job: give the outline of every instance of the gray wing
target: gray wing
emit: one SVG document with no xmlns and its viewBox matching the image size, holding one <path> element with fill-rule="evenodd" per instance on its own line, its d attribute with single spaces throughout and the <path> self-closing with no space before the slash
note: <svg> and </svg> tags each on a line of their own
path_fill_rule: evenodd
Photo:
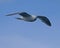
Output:
<svg viewBox="0 0 60 48">
<path fill-rule="evenodd" d="M 22 16 L 25 17 L 31 17 L 31 15 L 25 12 L 22 12 L 18 14 Z"/>
<path fill-rule="evenodd" d="M 10 16 L 15 15 L 20 13 L 18 12 L 14 13 L 12 13 L 5 16 Z"/>
<path fill-rule="evenodd" d="M 10 16 L 18 14 L 24 17 L 31 17 L 31 15 L 29 15 L 29 14 L 25 12 L 20 12 L 22 13 L 16 12 L 18 13 L 14 13 L 6 15 L 6 16 Z"/>
<path fill-rule="evenodd" d="M 47 17 L 43 16 L 38 16 L 39 19 L 43 22 L 49 26 L 51 26 L 51 23 Z"/>
</svg>

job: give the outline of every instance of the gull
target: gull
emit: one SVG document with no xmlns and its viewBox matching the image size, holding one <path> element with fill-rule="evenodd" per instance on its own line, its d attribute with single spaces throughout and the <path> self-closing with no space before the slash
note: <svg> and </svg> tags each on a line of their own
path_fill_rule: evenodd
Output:
<svg viewBox="0 0 60 48">
<path fill-rule="evenodd" d="M 26 12 L 20 12 L 22 13 L 19 12 L 15 13 L 14 13 L 6 15 L 6 16 L 10 16 L 18 14 L 19 15 L 21 15 L 21 17 L 15 19 L 22 20 L 29 22 L 33 22 L 37 20 L 38 19 L 39 19 L 44 23 L 49 26 L 51 26 L 51 23 L 47 17 L 43 16 L 39 16 L 31 15 Z"/>
</svg>

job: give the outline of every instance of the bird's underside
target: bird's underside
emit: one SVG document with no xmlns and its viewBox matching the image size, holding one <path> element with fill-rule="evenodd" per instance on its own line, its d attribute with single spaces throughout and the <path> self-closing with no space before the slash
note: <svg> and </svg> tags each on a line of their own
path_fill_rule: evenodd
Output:
<svg viewBox="0 0 60 48">
<path fill-rule="evenodd" d="M 17 18 L 15 19 L 22 20 L 30 22 L 33 22 L 38 18 L 43 22 L 49 26 L 51 26 L 51 23 L 47 17 L 43 16 L 36 16 L 38 17 L 34 16 L 33 16 L 25 12 L 20 12 L 22 13 L 17 12 L 19 13 L 8 14 L 7 16 L 9 16 L 17 14 L 21 15 L 22 18 Z"/>
</svg>

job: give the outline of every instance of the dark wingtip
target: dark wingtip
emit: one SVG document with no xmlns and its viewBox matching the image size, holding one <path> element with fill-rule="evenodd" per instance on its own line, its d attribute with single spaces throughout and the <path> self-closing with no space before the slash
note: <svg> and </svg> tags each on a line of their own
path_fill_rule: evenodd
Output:
<svg viewBox="0 0 60 48">
<path fill-rule="evenodd" d="M 46 25 L 51 26 L 52 26 L 50 22 L 49 24 Z"/>
<path fill-rule="evenodd" d="M 51 27 L 52 25 L 50 21 L 48 19 L 47 22 L 44 23 Z M 43 22 L 44 22 L 44 21 L 43 20 Z"/>
<path fill-rule="evenodd" d="M 52 26 L 52 25 L 49 19 L 47 18 L 46 17 L 47 21 L 46 23 L 48 26 Z"/>
</svg>

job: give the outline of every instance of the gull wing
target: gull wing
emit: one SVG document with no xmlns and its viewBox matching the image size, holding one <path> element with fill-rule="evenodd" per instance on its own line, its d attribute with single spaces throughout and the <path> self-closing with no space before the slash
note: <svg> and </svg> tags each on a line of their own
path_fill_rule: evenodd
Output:
<svg viewBox="0 0 60 48">
<path fill-rule="evenodd" d="M 20 12 L 22 13 L 16 12 L 18 13 L 12 13 L 5 16 L 10 16 L 18 14 L 24 17 L 31 17 L 31 15 L 29 15 L 29 14 L 25 12 Z"/>
<path fill-rule="evenodd" d="M 43 16 L 38 16 L 39 19 L 43 22 L 49 26 L 51 26 L 51 23 L 47 17 Z"/>
<path fill-rule="evenodd" d="M 22 12 L 18 14 L 22 16 L 25 17 L 31 17 L 31 15 L 25 12 Z"/>
<path fill-rule="evenodd" d="M 15 15 L 20 13 L 18 12 L 14 13 L 12 13 L 5 16 L 10 16 Z"/>
</svg>

